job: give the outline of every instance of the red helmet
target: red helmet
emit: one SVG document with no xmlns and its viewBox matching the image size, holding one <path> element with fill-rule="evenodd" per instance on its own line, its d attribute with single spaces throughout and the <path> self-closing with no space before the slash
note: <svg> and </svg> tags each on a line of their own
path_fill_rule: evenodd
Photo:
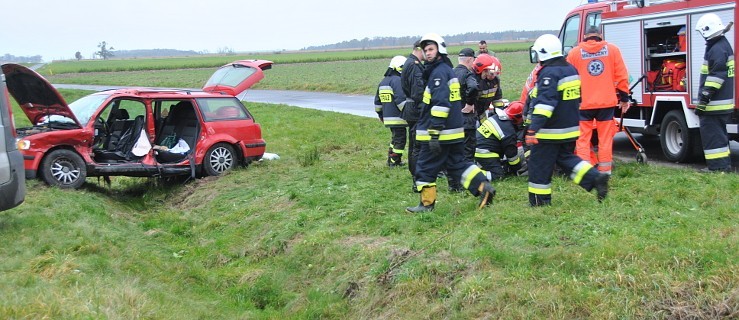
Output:
<svg viewBox="0 0 739 320">
<path fill-rule="evenodd" d="M 477 74 L 481 74 L 486 68 L 492 66 L 494 57 L 491 56 L 487 54 L 480 54 L 479 56 L 474 59 L 473 66 L 474 70 Z"/>
<path fill-rule="evenodd" d="M 509 119 L 515 124 L 517 125 L 521 124 L 523 120 L 522 116 L 523 108 L 524 106 L 522 102 L 518 101 L 514 101 L 509 104 L 504 110 Z"/>
<path fill-rule="evenodd" d="M 491 70 L 494 74 L 495 76 L 499 76 L 502 72 L 502 66 L 499 60 L 495 57 L 491 56 L 492 60 L 492 62 L 490 66 L 485 69 Z"/>
</svg>

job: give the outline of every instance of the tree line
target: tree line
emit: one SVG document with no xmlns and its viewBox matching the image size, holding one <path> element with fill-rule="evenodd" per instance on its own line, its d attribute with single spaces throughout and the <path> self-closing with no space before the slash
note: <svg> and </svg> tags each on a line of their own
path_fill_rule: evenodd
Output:
<svg viewBox="0 0 739 320">
<path fill-rule="evenodd" d="M 492 32 L 471 32 L 460 34 L 442 36 L 448 44 L 456 44 L 474 41 L 476 42 L 481 40 L 492 41 L 503 41 L 526 40 L 535 39 L 543 34 L 549 33 L 558 34 L 557 30 L 535 30 L 531 31 L 517 30 L 508 30 L 510 31 Z M 354 39 L 337 43 L 317 46 L 311 46 L 303 48 L 303 50 L 321 50 L 344 49 L 361 49 L 381 47 L 393 47 L 410 46 L 422 36 L 385 37 L 378 37 L 359 39 Z"/>
</svg>

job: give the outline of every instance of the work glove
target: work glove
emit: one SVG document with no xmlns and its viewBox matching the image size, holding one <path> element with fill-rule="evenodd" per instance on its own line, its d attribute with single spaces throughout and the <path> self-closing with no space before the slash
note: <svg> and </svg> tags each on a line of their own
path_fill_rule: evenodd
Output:
<svg viewBox="0 0 739 320">
<path fill-rule="evenodd" d="M 441 155 L 442 151 L 439 141 L 439 135 L 437 134 L 432 134 L 429 143 L 429 149 L 431 153 L 434 157 Z"/>
<path fill-rule="evenodd" d="M 533 145 L 538 144 L 539 142 L 535 135 L 537 133 L 536 132 L 532 130 L 528 130 L 526 133 L 525 138 L 525 144 L 530 146 Z"/>
</svg>

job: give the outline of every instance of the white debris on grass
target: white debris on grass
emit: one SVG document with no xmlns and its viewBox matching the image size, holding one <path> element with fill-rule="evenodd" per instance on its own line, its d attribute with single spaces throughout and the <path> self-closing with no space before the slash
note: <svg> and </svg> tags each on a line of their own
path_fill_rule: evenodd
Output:
<svg viewBox="0 0 739 320">
<path fill-rule="evenodd" d="M 280 159 L 279 155 L 272 153 L 264 153 L 262 157 L 263 158 L 259 160 L 278 160 Z"/>
</svg>

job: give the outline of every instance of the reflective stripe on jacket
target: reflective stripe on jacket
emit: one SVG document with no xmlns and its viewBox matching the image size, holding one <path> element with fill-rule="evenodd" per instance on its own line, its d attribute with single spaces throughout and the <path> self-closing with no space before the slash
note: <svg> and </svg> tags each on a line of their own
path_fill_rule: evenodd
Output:
<svg viewBox="0 0 739 320">
<path fill-rule="evenodd" d="M 375 98 L 376 111 L 382 119 L 386 127 L 407 127 L 407 122 L 401 116 L 404 107 L 406 103 L 406 98 L 401 87 L 401 80 L 400 76 L 397 72 L 393 71 L 390 75 L 386 76 L 380 83 Z"/>
</svg>

